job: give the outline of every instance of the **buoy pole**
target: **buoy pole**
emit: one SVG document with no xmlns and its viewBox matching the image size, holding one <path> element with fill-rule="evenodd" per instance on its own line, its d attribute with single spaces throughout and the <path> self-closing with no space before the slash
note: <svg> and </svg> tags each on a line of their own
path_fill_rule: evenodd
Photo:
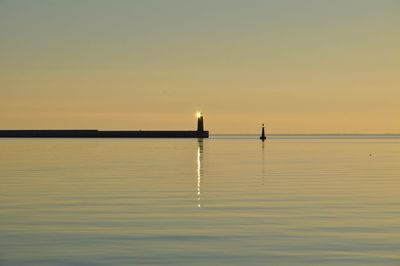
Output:
<svg viewBox="0 0 400 266">
<path fill-rule="evenodd" d="M 262 132 L 260 138 L 261 141 L 262 139 L 263 143 L 266 139 L 265 132 L 264 124 L 262 124 Z"/>
</svg>

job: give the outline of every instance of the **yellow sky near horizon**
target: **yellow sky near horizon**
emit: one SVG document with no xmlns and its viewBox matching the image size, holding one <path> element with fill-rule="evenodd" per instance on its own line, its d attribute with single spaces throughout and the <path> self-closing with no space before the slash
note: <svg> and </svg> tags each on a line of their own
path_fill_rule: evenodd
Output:
<svg viewBox="0 0 400 266">
<path fill-rule="evenodd" d="M 213 133 L 258 133 L 261 123 L 266 123 L 270 133 L 399 133 L 400 100 L 400 35 L 398 34 L 400 3 L 396 1 L 315 1 L 311 0 L 285 1 L 113 1 L 7 1 L 0 1 L 0 129 L 43 128 L 156 129 L 185 129 L 196 128 L 194 113 L 199 110 L 205 113 L 206 128 Z"/>
</svg>

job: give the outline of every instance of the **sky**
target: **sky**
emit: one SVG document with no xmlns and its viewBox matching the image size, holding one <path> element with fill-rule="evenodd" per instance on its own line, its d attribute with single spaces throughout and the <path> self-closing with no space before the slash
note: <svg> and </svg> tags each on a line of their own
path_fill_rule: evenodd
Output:
<svg viewBox="0 0 400 266">
<path fill-rule="evenodd" d="M 205 126 L 211 133 L 259 133 L 262 122 L 266 124 L 268 133 L 400 133 L 400 1 L 396 0 L 213 0 L 112 0 L 0 0 L 0 129 L 118 129 L 123 130 L 192 129 L 196 127 L 195 111 L 202 111 L 205 116 Z"/>
</svg>

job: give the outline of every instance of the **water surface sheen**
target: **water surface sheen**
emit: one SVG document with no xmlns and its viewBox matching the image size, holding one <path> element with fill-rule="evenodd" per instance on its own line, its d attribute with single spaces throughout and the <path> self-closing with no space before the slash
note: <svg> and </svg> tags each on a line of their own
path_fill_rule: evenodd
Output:
<svg viewBox="0 0 400 266">
<path fill-rule="evenodd" d="M 263 144 L 254 137 L 219 136 L 201 141 L 194 139 L 0 139 L 0 265 L 276 265 L 352 265 L 400 265 L 400 138 L 328 138 L 276 137 Z"/>
</svg>

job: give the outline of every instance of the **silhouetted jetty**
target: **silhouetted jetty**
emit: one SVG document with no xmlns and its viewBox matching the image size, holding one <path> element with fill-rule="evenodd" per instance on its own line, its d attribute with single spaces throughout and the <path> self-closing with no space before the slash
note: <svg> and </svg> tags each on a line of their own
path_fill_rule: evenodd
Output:
<svg viewBox="0 0 400 266">
<path fill-rule="evenodd" d="M 146 130 L 132 131 L 111 131 L 89 130 L 0 130 L 0 138 L 209 138 L 209 132 L 204 130 L 203 116 L 199 112 L 198 117 L 198 127 L 196 131 L 150 131 Z"/>
</svg>

